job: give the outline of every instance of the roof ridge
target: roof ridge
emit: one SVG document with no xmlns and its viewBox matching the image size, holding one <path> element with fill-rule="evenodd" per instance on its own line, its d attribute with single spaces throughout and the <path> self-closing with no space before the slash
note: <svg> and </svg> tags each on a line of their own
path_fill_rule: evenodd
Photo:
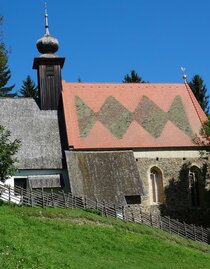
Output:
<svg viewBox="0 0 210 269">
<path fill-rule="evenodd" d="M 189 85 L 187 84 L 189 83 L 184 83 L 184 84 L 186 88 L 192 103 L 194 107 L 200 121 L 203 127 L 204 120 L 205 122 L 204 117 L 206 117 L 205 113 L 204 112 L 196 98 L 193 93 Z M 199 109 L 203 112 L 203 115 L 200 114 Z"/>
<path fill-rule="evenodd" d="M 138 86 L 142 85 L 147 86 L 152 86 L 156 85 L 161 86 L 161 85 L 166 86 L 171 86 L 173 85 L 180 86 L 183 84 L 181 83 L 164 83 L 160 82 L 144 83 L 131 83 L 115 82 L 84 82 L 68 82 L 64 80 L 62 80 L 63 84 L 80 85 L 80 86 L 91 85 L 108 85 L 125 86 L 132 85 Z"/>
</svg>

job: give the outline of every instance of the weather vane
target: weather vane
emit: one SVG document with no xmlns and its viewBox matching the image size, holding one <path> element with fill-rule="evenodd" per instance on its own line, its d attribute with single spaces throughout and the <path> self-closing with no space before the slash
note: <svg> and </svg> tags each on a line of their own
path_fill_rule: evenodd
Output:
<svg viewBox="0 0 210 269">
<path fill-rule="evenodd" d="M 182 73 L 183 73 L 182 77 L 184 81 L 184 83 L 187 83 L 187 79 L 186 81 L 187 77 L 186 72 L 185 74 L 186 68 L 185 67 L 181 67 Z"/>
</svg>

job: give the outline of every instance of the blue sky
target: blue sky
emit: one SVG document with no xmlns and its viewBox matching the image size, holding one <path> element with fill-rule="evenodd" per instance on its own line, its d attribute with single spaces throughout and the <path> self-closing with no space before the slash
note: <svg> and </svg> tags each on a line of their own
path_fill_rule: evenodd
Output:
<svg viewBox="0 0 210 269">
<path fill-rule="evenodd" d="M 60 45 L 58 55 L 66 58 L 62 75 L 64 80 L 74 82 L 80 78 L 84 82 L 121 82 L 124 76 L 133 69 L 145 80 L 155 83 L 178 83 L 182 82 L 181 66 L 185 66 L 189 81 L 195 73 L 202 76 L 210 94 L 210 0 L 192 0 L 113 0 L 48 0 L 49 27 L 51 35 L 58 38 Z M 0 0 L 1 13 L 4 17 L 4 40 L 10 52 L 9 57 L 9 66 L 12 72 L 12 78 L 9 84 L 16 83 L 16 91 L 21 87 L 22 81 L 29 73 L 36 82 L 36 71 L 32 70 L 33 58 L 39 55 L 35 45 L 36 41 L 44 34 L 44 0 Z"/>
</svg>

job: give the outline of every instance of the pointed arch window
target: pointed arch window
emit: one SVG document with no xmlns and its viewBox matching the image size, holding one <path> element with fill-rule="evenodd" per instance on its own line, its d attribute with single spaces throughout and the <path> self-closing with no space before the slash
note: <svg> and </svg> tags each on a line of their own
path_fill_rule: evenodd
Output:
<svg viewBox="0 0 210 269">
<path fill-rule="evenodd" d="M 199 179 L 201 175 L 201 172 L 199 168 L 195 166 L 193 166 L 190 168 L 189 175 L 189 183 L 190 189 L 191 203 L 193 207 L 199 207 L 200 205 L 200 184 Z"/>
<path fill-rule="evenodd" d="M 163 203 L 164 201 L 163 181 L 162 173 L 159 168 L 155 167 L 152 167 L 150 171 L 150 177 L 151 195 L 151 203 L 154 204 Z"/>
</svg>

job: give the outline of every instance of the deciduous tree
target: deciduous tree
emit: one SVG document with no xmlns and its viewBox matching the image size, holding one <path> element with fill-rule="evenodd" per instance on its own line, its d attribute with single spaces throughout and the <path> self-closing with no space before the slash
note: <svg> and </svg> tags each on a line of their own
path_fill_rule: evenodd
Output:
<svg viewBox="0 0 210 269">
<path fill-rule="evenodd" d="M 10 135 L 10 131 L 6 130 L 3 126 L 0 126 L 0 180 L 3 181 L 9 176 L 13 176 L 17 169 L 15 164 L 16 160 L 14 157 L 15 153 L 17 153 L 18 149 L 19 149 L 21 144 L 20 140 L 16 139 L 13 141 L 11 141 Z"/>
</svg>

